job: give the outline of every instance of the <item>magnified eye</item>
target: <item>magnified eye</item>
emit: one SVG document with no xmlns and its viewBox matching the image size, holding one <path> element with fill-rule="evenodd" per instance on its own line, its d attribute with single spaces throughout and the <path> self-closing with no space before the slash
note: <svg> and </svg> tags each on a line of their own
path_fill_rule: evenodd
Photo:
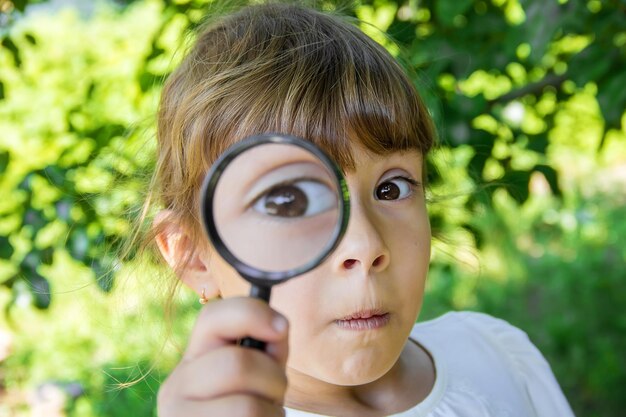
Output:
<svg viewBox="0 0 626 417">
<path fill-rule="evenodd" d="M 331 209 L 336 205 L 336 196 L 329 187 L 319 182 L 310 180 L 303 180 L 291 183 L 277 185 L 261 196 L 253 205 L 254 210 L 260 213 L 280 217 L 303 217 L 315 215 Z"/>
<path fill-rule="evenodd" d="M 394 177 L 378 185 L 375 191 L 375 195 L 378 200 L 397 200 L 409 197 L 412 193 L 414 188 L 417 184 L 416 182 L 408 178 L 402 177 Z"/>
</svg>

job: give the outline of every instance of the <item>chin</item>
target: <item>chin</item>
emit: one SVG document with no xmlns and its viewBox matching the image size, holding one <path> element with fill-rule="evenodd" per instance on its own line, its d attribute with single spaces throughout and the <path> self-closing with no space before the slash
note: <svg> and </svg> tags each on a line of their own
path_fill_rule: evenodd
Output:
<svg viewBox="0 0 626 417">
<path fill-rule="evenodd" d="M 367 384 L 375 381 L 382 377 L 392 368 L 398 357 L 393 357 L 388 352 L 382 355 L 362 354 L 355 354 L 345 358 L 339 363 L 336 362 L 332 368 L 330 367 L 324 370 L 324 377 L 320 378 L 335 385 L 346 386 L 355 386 Z"/>
</svg>

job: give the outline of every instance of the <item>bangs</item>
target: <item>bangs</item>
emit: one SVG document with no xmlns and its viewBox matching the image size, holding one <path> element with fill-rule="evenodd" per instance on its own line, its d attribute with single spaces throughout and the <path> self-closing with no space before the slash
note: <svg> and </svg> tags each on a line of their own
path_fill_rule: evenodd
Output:
<svg viewBox="0 0 626 417">
<path fill-rule="evenodd" d="M 246 24 L 232 25 L 228 22 L 216 30 L 227 40 L 237 39 L 230 50 L 241 51 L 233 57 L 222 53 L 212 58 L 216 62 L 230 62 L 230 76 L 219 77 L 221 94 L 212 104 L 204 121 L 204 138 L 212 147 L 208 154 L 219 155 L 231 144 L 251 135 L 266 133 L 290 134 L 313 142 L 325 151 L 345 170 L 355 169 L 351 149 L 355 143 L 374 153 L 382 155 L 396 151 L 417 150 L 425 155 L 433 145 L 434 133 L 430 117 L 414 87 L 400 66 L 387 51 L 356 28 L 338 18 L 292 7 L 276 5 L 275 16 L 270 16 L 271 24 L 252 26 L 247 18 L 239 19 Z M 256 16 L 249 19 L 264 21 Z M 207 89 L 217 91 L 214 85 Z"/>
<path fill-rule="evenodd" d="M 296 67 L 276 77 L 275 85 L 287 94 L 274 94 L 272 106 L 280 116 L 262 128 L 268 132 L 288 133 L 313 142 L 325 151 L 346 171 L 355 169 L 352 148 L 356 144 L 376 154 L 382 155 L 397 151 L 416 150 L 425 155 L 433 145 L 433 137 L 430 119 L 415 90 L 400 68 L 382 48 L 368 39 L 368 45 L 364 45 L 359 38 L 349 39 L 329 36 L 326 42 L 308 46 L 306 53 L 293 57 L 293 61 L 301 61 Z"/>
</svg>

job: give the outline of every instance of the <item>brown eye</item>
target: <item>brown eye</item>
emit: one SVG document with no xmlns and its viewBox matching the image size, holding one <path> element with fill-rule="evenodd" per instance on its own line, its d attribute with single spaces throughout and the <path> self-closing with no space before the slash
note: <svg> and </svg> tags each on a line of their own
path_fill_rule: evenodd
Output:
<svg viewBox="0 0 626 417">
<path fill-rule="evenodd" d="M 287 217 L 296 217 L 304 215 L 308 206 L 308 199 L 305 193 L 300 189 L 292 185 L 283 185 L 273 188 L 266 196 L 264 202 L 266 213 L 274 216 Z"/>
<path fill-rule="evenodd" d="M 400 188 L 395 184 L 390 182 L 386 182 L 377 187 L 376 191 L 376 195 L 377 199 L 382 200 L 394 200 L 398 198 L 400 194 Z"/>
<path fill-rule="evenodd" d="M 258 198 L 253 205 L 253 209 L 257 212 L 266 215 L 283 218 L 306 217 L 317 215 L 337 207 L 338 197 L 337 192 L 330 188 L 324 183 L 313 180 L 303 179 L 303 180 L 287 183 L 280 184 L 272 187 Z"/>
<path fill-rule="evenodd" d="M 402 199 L 409 197 L 417 184 L 416 182 L 408 178 L 402 177 L 394 177 L 382 183 L 376 188 L 375 193 L 376 200 L 390 201 Z"/>
</svg>

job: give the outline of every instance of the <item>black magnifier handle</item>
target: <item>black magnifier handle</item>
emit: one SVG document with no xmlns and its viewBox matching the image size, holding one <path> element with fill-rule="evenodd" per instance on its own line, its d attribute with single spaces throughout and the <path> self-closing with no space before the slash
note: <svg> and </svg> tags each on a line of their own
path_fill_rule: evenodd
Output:
<svg viewBox="0 0 626 417">
<path fill-rule="evenodd" d="M 258 286 L 253 284 L 250 293 L 250 297 L 257 298 L 261 299 L 269 303 L 271 292 L 271 286 Z M 248 337 L 246 337 L 240 341 L 240 345 L 245 347 L 249 347 L 264 351 L 267 343 Z"/>
</svg>

